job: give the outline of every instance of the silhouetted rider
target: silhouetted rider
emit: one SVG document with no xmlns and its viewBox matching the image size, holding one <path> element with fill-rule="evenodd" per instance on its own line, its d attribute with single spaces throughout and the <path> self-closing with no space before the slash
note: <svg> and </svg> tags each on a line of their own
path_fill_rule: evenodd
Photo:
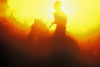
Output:
<svg viewBox="0 0 100 67">
<path fill-rule="evenodd" d="M 67 16 L 62 10 L 61 12 L 61 7 L 62 3 L 60 1 L 56 1 L 54 5 L 54 10 L 57 10 L 53 13 L 54 17 L 55 20 L 53 24 L 56 24 L 56 31 L 55 29 L 56 32 L 54 33 L 59 33 L 60 35 L 64 35 L 65 33 L 67 20 Z"/>
</svg>

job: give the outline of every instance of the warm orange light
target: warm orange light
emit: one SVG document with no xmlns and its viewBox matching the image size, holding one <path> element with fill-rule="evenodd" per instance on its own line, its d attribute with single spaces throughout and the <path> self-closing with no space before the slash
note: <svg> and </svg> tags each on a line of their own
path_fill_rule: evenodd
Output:
<svg viewBox="0 0 100 67">
<path fill-rule="evenodd" d="M 99 18 L 100 14 L 100 4 L 99 6 L 100 0 L 91 0 L 93 1 L 89 0 L 60 0 L 62 3 L 62 11 L 63 11 L 67 14 L 68 18 L 67 27 L 67 31 L 68 31 L 73 34 L 79 34 L 81 35 L 89 33 L 93 30 L 98 28 L 100 26 L 100 22 Z M 33 24 L 34 20 L 34 18 L 42 18 L 45 23 L 46 21 L 47 25 L 47 26 L 51 24 L 50 23 L 54 21 L 53 14 L 54 10 L 52 5 L 53 5 L 56 0 L 8 0 L 8 3 L 7 1 L 9 8 L 9 9 L 13 14 L 14 17 L 23 24 L 25 24 L 29 26 L 31 26 Z M 54 26 L 50 29 L 54 29 L 56 27 Z"/>
</svg>

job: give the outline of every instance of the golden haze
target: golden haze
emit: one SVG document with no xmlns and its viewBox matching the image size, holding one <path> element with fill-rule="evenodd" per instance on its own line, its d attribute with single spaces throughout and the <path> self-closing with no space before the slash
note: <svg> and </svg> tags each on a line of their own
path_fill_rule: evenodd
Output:
<svg viewBox="0 0 100 67">
<path fill-rule="evenodd" d="M 100 0 L 60 0 L 62 3 L 62 11 L 63 11 L 67 14 L 68 18 L 67 27 L 67 31 L 73 34 L 77 34 L 84 35 L 90 33 L 92 33 L 92 31 L 99 28 L 100 24 L 100 18 L 99 20 L 100 14 L 100 4 L 99 6 Z M 54 21 L 53 14 L 54 10 L 52 5 L 54 4 L 56 0 L 8 0 L 7 5 L 8 3 L 9 8 L 9 12 L 7 13 L 11 13 L 13 14 L 13 18 L 14 17 L 19 21 L 21 21 L 18 23 L 25 24 L 27 25 L 25 26 L 31 26 L 33 23 L 35 18 L 42 18 L 45 23 L 46 21 L 47 26 L 48 25 L 53 21 Z M 53 30 L 55 26 L 53 26 L 52 28 Z M 26 21 L 28 22 L 25 22 Z"/>
</svg>

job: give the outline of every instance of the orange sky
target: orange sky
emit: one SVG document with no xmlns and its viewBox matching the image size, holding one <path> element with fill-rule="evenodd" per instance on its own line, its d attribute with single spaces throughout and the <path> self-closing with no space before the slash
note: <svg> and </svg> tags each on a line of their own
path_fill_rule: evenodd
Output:
<svg viewBox="0 0 100 67">
<path fill-rule="evenodd" d="M 68 32 L 72 33 L 73 34 L 86 35 L 84 34 L 90 33 L 96 29 L 98 29 L 100 26 L 100 19 L 99 21 L 100 13 L 100 4 L 99 6 L 100 0 L 60 0 L 62 3 L 62 11 L 63 11 L 67 14 L 68 18 L 67 27 Z M 44 22 L 45 21 L 48 25 L 49 24 L 53 21 L 54 21 L 53 14 L 54 10 L 52 5 L 54 4 L 56 0 L 8 0 L 7 4 L 8 4 L 9 9 L 7 11 L 7 15 L 11 16 L 10 15 L 12 12 L 13 16 L 14 17 L 15 17 L 17 21 L 19 21 L 20 24 L 26 24 L 26 26 L 31 26 L 33 23 L 35 18 L 42 18 Z M 52 28 L 53 30 L 53 27 Z"/>
</svg>

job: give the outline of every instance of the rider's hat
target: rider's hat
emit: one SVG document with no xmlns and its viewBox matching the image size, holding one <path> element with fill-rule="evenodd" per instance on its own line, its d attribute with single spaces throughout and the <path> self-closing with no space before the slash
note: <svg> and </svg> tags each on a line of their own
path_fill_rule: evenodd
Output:
<svg viewBox="0 0 100 67">
<path fill-rule="evenodd" d="M 62 5 L 61 1 L 56 1 L 54 5 L 52 6 L 61 6 Z"/>
</svg>

